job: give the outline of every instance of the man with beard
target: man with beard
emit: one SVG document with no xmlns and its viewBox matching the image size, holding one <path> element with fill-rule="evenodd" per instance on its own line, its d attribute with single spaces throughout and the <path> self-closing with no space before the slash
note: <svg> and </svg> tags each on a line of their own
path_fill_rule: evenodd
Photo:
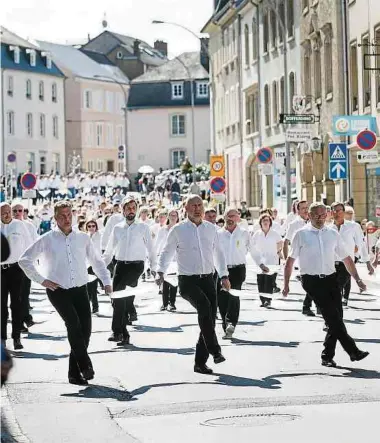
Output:
<svg viewBox="0 0 380 443">
<path fill-rule="evenodd" d="M 144 270 L 144 264 L 146 255 L 148 255 L 151 267 L 155 269 L 155 257 L 152 239 L 149 227 L 147 224 L 136 220 L 136 216 L 138 207 L 137 201 L 132 197 L 128 197 L 123 200 L 122 207 L 125 220 L 115 226 L 110 237 L 106 250 L 103 257 L 107 265 L 111 262 L 113 255 L 116 259 L 116 264 L 113 279 L 113 287 L 114 291 L 124 290 L 127 286 L 132 287 L 136 287 L 139 279 Z M 119 298 L 113 299 L 113 313 L 112 328 L 113 334 L 110 336 L 109 341 L 115 341 L 120 346 L 125 345 L 130 343 L 130 337 L 127 328 L 127 324 L 131 322 L 131 317 L 136 317 L 136 310 L 133 303 L 135 296 Z"/>
</svg>

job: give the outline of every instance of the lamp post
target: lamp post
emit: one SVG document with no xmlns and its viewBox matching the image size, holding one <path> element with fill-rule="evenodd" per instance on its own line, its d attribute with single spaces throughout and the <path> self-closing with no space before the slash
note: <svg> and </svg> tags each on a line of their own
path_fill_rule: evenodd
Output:
<svg viewBox="0 0 380 443">
<path fill-rule="evenodd" d="M 128 172 L 128 125 L 127 104 L 128 100 L 127 95 L 127 93 L 124 88 L 123 83 L 110 76 L 104 75 L 94 75 L 95 78 L 100 79 L 105 79 L 110 80 L 114 83 L 119 85 L 121 89 L 124 96 L 124 101 L 125 105 L 124 110 L 124 127 L 125 147 L 125 151 L 124 168 L 124 172 Z"/>
</svg>

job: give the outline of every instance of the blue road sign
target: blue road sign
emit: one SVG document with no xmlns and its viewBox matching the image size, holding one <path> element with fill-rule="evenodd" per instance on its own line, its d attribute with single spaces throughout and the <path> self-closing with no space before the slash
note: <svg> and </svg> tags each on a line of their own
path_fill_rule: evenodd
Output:
<svg viewBox="0 0 380 443">
<path fill-rule="evenodd" d="M 348 159 L 347 144 L 343 143 L 329 143 L 329 178 L 332 180 L 347 179 Z"/>
<path fill-rule="evenodd" d="M 256 155 L 257 159 L 259 163 L 268 163 L 272 161 L 273 155 L 272 150 L 269 148 L 266 147 L 259 149 Z"/>
</svg>

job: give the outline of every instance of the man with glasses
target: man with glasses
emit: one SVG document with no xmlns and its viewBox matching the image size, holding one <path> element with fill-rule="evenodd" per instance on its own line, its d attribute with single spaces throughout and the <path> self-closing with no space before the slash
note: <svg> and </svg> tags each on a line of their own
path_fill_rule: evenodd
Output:
<svg viewBox="0 0 380 443">
<path fill-rule="evenodd" d="M 331 206 L 332 214 L 334 222 L 330 227 L 339 232 L 346 246 L 346 248 L 352 260 L 355 260 L 355 250 L 358 250 L 363 262 L 365 262 L 370 276 L 374 273 L 366 247 L 363 239 L 363 235 L 358 232 L 354 223 L 345 220 L 345 207 L 343 203 L 339 202 L 334 202 Z M 337 257 L 335 265 L 338 283 L 341 293 L 343 306 L 348 306 L 349 291 L 346 290 L 347 286 L 351 279 L 351 277 L 343 262 Z"/>
<path fill-rule="evenodd" d="M 368 356 L 369 352 L 359 350 L 354 341 L 348 334 L 343 319 L 343 312 L 341 300 L 341 295 L 335 266 L 336 258 L 343 262 L 348 271 L 354 278 L 362 291 L 366 290 L 366 286 L 360 278 L 350 254 L 346 251 L 346 246 L 342 237 L 337 230 L 325 227 L 325 220 L 327 215 L 326 206 L 322 203 L 313 203 L 309 209 L 310 224 L 298 231 L 293 238 L 291 250 L 285 266 L 283 296 L 287 296 L 289 292 L 289 283 L 295 259 L 299 260 L 301 276 L 301 282 L 304 289 L 310 296 L 320 310 L 328 328 L 324 343 L 324 349 L 321 356 L 323 366 L 336 367 L 334 359 L 336 344 L 338 340 L 352 361 L 359 361 Z"/>
</svg>

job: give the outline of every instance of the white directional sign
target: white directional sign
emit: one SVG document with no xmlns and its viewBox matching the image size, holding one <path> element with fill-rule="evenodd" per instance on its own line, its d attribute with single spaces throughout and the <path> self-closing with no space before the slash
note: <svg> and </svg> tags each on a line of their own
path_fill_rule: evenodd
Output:
<svg viewBox="0 0 380 443">
<path fill-rule="evenodd" d="M 286 141 L 298 143 L 307 141 L 311 139 L 311 130 L 302 128 L 290 128 L 286 130 Z"/>
<path fill-rule="evenodd" d="M 376 163 L 379 161 L 380 161 L 379 155 L 377 151 L 360 151 L 362 152 L 357 152 L 357 159 L 358 163 Z"/>
<path fill-rule="evenodd" d="M 258 168 L 259 175 L 273 175 L 273 164 L 260 164 L 259 163 Z"/>
</svg>

